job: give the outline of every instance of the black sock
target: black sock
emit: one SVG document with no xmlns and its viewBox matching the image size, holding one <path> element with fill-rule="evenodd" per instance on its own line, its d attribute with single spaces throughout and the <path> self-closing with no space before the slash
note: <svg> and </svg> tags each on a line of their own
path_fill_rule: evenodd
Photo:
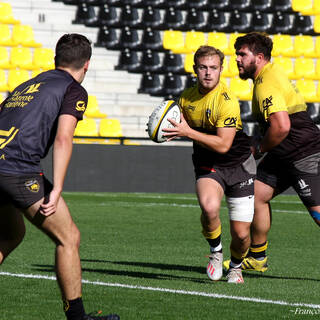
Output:
<svg viewBox="0 0 320 320">
<path fill-rule="evenodd" d="M 77 320 L 82 319 L 85 313 L 83 304 L 82 299 L 81 297 L 80 297 L 73 300 L 68 300 L 64 299 L 63 301 L 64 309 L 65 314 L 68 320 Z"/>
<path fill-rule="evenodd" d="M 266 256 L 266 250 L 268 246 L 268 242 L 264 242 L 264 243 L 256 245 L 251 245 L 249 251 L 248 256 L 250 256 L 258 260 L 261 260 L 265 258 Z"/>
</svg>

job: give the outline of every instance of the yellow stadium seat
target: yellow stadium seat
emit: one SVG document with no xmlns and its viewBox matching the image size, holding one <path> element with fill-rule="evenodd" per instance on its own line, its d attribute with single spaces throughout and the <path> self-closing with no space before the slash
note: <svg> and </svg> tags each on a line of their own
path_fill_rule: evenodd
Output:
<svg viewBox="0 0 320 320">
<path fill-rule="evenodd" d="M 0 47 L 0 68 L 5 69 L 9 69 L 13 67 L 10 62 L 10 56 L 7 48 L 5 47 Z"/>
<path fill-rule="evenodd" d="M 100 136 L 107 137 L 122 137 L 123 135 L 121 125 L 119 120 L 118 119 L 108 118 L 104 118 L 106 119 L 101 119 L 99 128 L 99 132 Z"/>
<path fill-rule="evenodd" d="M 12 39 L 12 35 L 11 30 L 9 26 L 9 25 L 4 24 L 0 24 L 0 45 L 3 46 L 13 46 L 17 45 L 13 43 Z"/>
<path fill-rule="evenodd" d="M 78 122 L 74 133 L 74 136 L 85 136 L 94 137 L 98 136 L 98 133 L 97 124 L 95 120 L 96 119 L 88 118 L 84 118 L 84 119 Z"/>
<path fill-rule="evenodd" d="M 226 54 L 226 53 L 228 50 L 229 45 L 229 41 L 227 37 L 226 33 L 218 32 L 209 32 L 207 38 L 207 44 L 216 48 L 217 48 Z"/>
<path fill-rule="evenodd" d="M 297 77 L 296 73 L 295 75 L 295 70 L 294 65 L 293 58 L 287 57 L 278 56 L 273 58 L 273 62 L 281 66 L 287 75 L 289 79 L 296 79 Z"/>
<path fill-rule="evenodd" d="M 182 31 L 174 30 L 165 30 L 163 34 L 163 48 L 167 50 L 176 51 L 182 50 L 181 52 L 183 52 L 184 45 L 185 43 L 184 35 L 183 35 Z"/>
<path fill-rule="evenodd" d="M 27 47 L 13 47 L 11 50 L 10 57 L 10 61 L 13 66 L 16 67 L 23 69 L 31 70 L 34 68 L 33 63 L 33 59 L 31 49 Z"/>
<path fill-rule="evenodd" d="M 292 4 L 292 9 L 295 11 L 300 12 L 303 14 L 312 14 L 313 10 L 313 1 L 315 0 L 292 0 L 291 6 Z"/>
<path fill-rule="evenodd" d="M 320 80 L 320 59 L 318 59 L 316 60 L 315 69 L 315 79 Z"/>
<path fill-rule="evenodd" d="M 228 48 L 226 50 L 225 54 L 230 55 L 235 55 L 235 51 L 234 44 L 237 38 L 244 35 L 243 33 L 231 33 L 229 36 L 229 41 Z"/>
<path fill-rule="evenodd" d="M 316 57 L 315 46 L 313 38 L 311 35 L 298 35 L 294 37 L 294 46 L 295 56 L 297 57 L 301 56 L 310 57 Z"/>
<path fill-rule="evenodd" d="M 229 71 L 230 77 L 238 76 L 239 75 L 239 71 L 238 69 L 236 60 L 236 56 L 230 56 L 229 59 L 228 69 Z"/>
<path fill-rule="evenodd" d="M 221 77 L 225 78 L 226 77 L 230 77 L 228 67 L 229 67 L 229 63 L 227 58 L 225 56 L 223 63 L 223 67 L 221 75 Z"/>
<path fill-rule="evenodd" d="M 272 56 L 276 56 L 280 55 L 285 56 L 294 57 L 295 55 L 294 47 L 292 38 L 290 35 L 282 34 L 277 34 L 273 36 L 273 45 Z"/>
<path fill-rule="evenodd" d="M 241 100 L 251 100 L 252 98 L 252 88 L 249 81 L 247 80 L 243 80 L 238 77 L 234 77 L 230 79 L 230 90 Z"/>
<path fill-rule="evenodd" d="M 7 76 L 5 71 L 1 69 L 0 70 L 0 90 L 1 92 L 5 92 L 9 91 L 9 88 L 7 82 Z"/>
<path fill-rule="evenodd" d="M 30 79 L 30 76 L 28 71 L 23 69 L 10 69 L 8 72 L 8 84 L 9 90 L 10 92 L 14 90 L 17 86 L 21 84 L 21 83 Z"/>
<path fill-rule="evenodd" d="M 314 18 L 314 30 L 316 33 L 320 33 L 320 14 L 317 14 Z"/>
<path fill-rule="evenodd" d="M 312 15 L 319 15 L 320 13 L 320 1 L 316 0 L 313 0 L 313 2 Z"/>
<path fill-rule="evenodd" d="M 12 29 L 12 40 L 16 45 L 20 45 L 28 47 L 40 47 L 43 45 L 42 44 L 35 41 L 34 34 L 32 27 L 29 25 L 14 25 Z"/>
<path fill-rule="evenodd" d="M 11 4 L 7 2 L 0 2 L 0 23 L 9 24 L 19 24 L 20 22 L 19 20 L 15 19 L 13 14 Z"/>
<path fill-rule="evenodd" d="M 183 53 L 191 53 L 196 51 L 201 45 L 205 45 L 207 41 L 204 33 L 199 31 L 187 31 L 185 37 L 185 44 Z M 174 50 L 173 51 L 175 53 L 179 53 Z"/>
<path fill-rule="evenodd" d="M 298 79 L 296 82 L 296 86 L 304 98 L 306 102 L 315 102 L 319 99 L 317 95 L 317 88 L 315 82 L 315 81 L 308 79 L 309 80 L 303 79 Z"/>
<path fill-rule="evenodd" d="M 189 54 L 185 54 L 184 59 L 184 69 L 187 73 L 191 73 L 195 74 L 194 71 L 193 67 L 194 63 L 194 53 L 187 53 Z"/>
<path fill-rule="evenodd" d="M 50 48 L 36 48 L 34 49 L 33 58 L 33 64 L 34 68 L 39 69 L 48 70 L 55 69 L 54 57 L 55 55 L 54 51 Z"/>
<path fill-rule="evenodd" d="M 88 102 L 86 110 L 84 114 L 86 117 L 95 118 L 104 118 L 107 116 L 106 114 L 101 112 L 99 106 L 97 98 L 95 95 L 88 95 Z"/>
<path fill-rule="evenodd" d="M 308 79 L 315 79 L 315 72 L 316 74 L 315 65 L 313 59 L 314 58 L 296 58 L 295 61 L 295 73 L 297 77 L 297 79 L 301 78 Z"/>
</svg>

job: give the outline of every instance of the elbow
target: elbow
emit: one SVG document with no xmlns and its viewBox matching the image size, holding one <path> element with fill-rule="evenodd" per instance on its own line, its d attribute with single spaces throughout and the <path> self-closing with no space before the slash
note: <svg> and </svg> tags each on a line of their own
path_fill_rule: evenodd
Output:
<svg viewBox="0 0 320 320">
<path fill-rule="evenodd" d="M 225 145 L 223 145 L 219 147 L 216 151 L 221 154 L 225 154 L 230 150 L 231 146 Z"/>
</svg>

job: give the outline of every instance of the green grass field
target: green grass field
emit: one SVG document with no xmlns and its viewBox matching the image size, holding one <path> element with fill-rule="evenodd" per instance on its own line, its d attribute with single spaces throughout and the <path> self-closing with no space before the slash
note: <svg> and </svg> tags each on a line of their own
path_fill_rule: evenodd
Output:
<svg viewBox="0 0 320 320">
<path fill-rule="evenodd" d="M 80 251 L 83 271 L 83 298 L 87 312 L 100 309 L 106 313 L 115 312 L 121 316 L 121 320 L 142 319 L 154 320 L 197 319 L 304 319 L 320 317 L 319 229 L 314 223 L 296 196 L 280 196 L 272 201 L 273 223 L 269 239 L 269 270 L 264 273 L 244 273 L 245 283 L 241 285 L 227 284 L 225 277 L 220 282 L 212 282 L 207 278 L 205 270 L 209 248 L 201 233 L 199 217 L 200 212 L 195 195 L 170 194 L 64 193 L 65 198 L 82 235 Z M 30 223 L 26 222 L 27 232 L 24 242 L 12 253 L 0 268 L 0 320 L 59 320 L 64 319 L 58 288 L 54 276 L 54 245 Z M 221 211 L 225 259 L 229 257 L 229 227 L 226 207 L 224 202 Z"/>
</svg>

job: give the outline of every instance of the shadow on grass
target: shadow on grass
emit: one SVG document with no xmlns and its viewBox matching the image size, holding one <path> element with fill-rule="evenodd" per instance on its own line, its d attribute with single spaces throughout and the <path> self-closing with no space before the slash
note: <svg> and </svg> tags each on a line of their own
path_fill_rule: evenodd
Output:
<svg viewBox="0 0 320 320">
<path fill-rule="evenodd" d="M 83 266 L 82 269 L 83 272 L 97 273 L 109 275 L 151 279 L 162 280 L 177 280 L 190 281 L 200 283 L 207 283 L 212 281 L 206 278 L 204 279 L 200 279 L 195 277 L 181 276 L 170 274 L 162 273 L 134 271 L 105 268 L 91 268 Z M 204 267 L 199 267 L 183 265 L 140 262 L 126 261 L 113 261 L 94 259 L 80 259 L 84 263 L 100 263 L 127 266 L 132 266 L 144 268 L 148 268 L 172 271 L 195 272 L 204 275 L 206 272 Z M 290 280 L 313 281 L 320 282 L 320 279 L 301 277 L 293 277 L 273 275 L 267 273 L 249 272 L 244 272 L 244 278 L 259 278 L 283 280 Z M 54 272 L 54 266 L 48 265 L 32 265 L 34 270 L 42 272 Z M 227 281 L 223 279 L 222 281 Z"/>
</svg>

